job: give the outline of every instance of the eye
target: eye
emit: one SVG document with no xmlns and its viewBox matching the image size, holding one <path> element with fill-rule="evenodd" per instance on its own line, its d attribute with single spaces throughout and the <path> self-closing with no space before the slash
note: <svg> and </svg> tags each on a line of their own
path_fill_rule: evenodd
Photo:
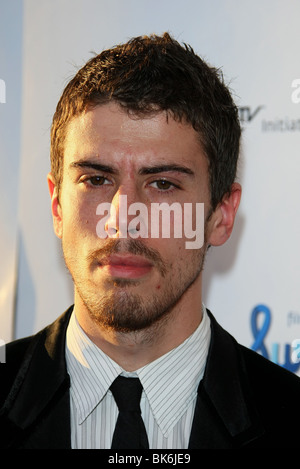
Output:
<svg viewBox="0 0 300 469">
<path fill-rule="evenodd" d="M 89 179 L 92 185 L 102 185 L 106 183 L 107 183 L 107 181 L 105 177 L 101 176 L 94 176 Z"/>
<path fill-rule="evenodd" d="M 161 191 L 169 191 L 175 188 L 178 188 L 178 186 L 173 183 L 169 181 L 164 179 L 160 179 L 160 180 L 153 181 L 150 185 Z"/>
<path fill-rule="evenodd" d="M 110 184 L 110 182 L 107 178 L 103 176 L 98 175 L 96 176 L 91 176 L 84 179 L 83 182 L 93 186 L 101 186 L 106 184 Z"/>
</svg>

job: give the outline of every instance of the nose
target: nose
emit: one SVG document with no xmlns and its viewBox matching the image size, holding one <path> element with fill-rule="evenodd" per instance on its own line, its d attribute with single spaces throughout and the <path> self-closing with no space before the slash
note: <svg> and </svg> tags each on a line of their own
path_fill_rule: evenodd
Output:
<svg viewBox="0 0 300 469">
<path fill-rule="evenodd" d="M 127 189 L 121 187 L 115 194 L 110 205 L 110 213 L 105 225 L 105 231 L 109 237 L 118 238 L 126 238 L 129 236 L 133 238 L 143 237 L 147 237 L 148 219 L 147 205 L 142 202 L 138 191 L 132 188 L 125 190 Z"/>
</svg>

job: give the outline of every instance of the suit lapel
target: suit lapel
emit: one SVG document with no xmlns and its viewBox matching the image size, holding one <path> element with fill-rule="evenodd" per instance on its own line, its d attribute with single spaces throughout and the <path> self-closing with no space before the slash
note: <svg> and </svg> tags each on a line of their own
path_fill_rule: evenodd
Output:
<svg viewBox="0 0 300 469">
<path fill-rule="evenodd" d="M 250 397 L 248 393 L 247 379 L 241 354 L 238 345 L 233 337 L 221 328 L 209 312 L 211 323 L 211 342 L 204 376 L 198 390 L 198 395 L 190 440 L 189 448 L 230 448 L 244 445 L 248 442 L 260 436 L 264 431 Z"/>
<path fill-rule="evenodd" d="M 70 448 L 70 424 L 69 401 L 69 377 L 66 370 L 65 357 L 65 338 L 67 326 L 72 309 L 69 309 L 64 315 L 36 336 L 33 343 L 24 358 L 23 364 L 10 393 L 2 409 L 4 424 L 7 431 L 5 437 L 7 446 L 25 448 Z"/>
</svg>

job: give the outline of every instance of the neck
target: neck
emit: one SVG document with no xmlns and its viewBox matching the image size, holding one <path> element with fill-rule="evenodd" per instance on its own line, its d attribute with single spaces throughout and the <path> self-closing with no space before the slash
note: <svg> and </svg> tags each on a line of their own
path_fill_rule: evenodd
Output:
<svg viewBox="0 0 300 469">
<path fill-rule="evenodd" d="M 105 353 L 117 363 L 126 371 L 134 371 L 155 360 L 176 347 L 186 340 L 196 329 L 200 323 L 202 318 L 202 309 L 201 290 L 197 281 L 183 296 L 172 310 L 157 322 L 146 328 L 138 331 L 128 332 L 120 332 L 106 327 L 94 321 L 84 305 L 75 294 L 75 301 L 74 312 L 81 327 L 93 342 Z"/>
</svg>

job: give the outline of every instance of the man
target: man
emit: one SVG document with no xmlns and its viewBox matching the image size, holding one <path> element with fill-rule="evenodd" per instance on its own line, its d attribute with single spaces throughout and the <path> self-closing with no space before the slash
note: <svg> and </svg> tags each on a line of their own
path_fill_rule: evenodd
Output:
<svg viewBox="0 0 300 469">
<path fill-rule="evenodd" d="M 65 261 L 74 281 L 74 305 L 55 322 L 35 336 L 12 343 L 7 348 L 6 364 L 1 366 L 1 409 L 2 446 L 8 448 L 128 448 L 173 449 L 260 447 L 292 447 L 296 445 L 299 413 L 296 405 L 300 390 L 299 378 L 241 346 L 221 328 L 203 304 L 201 287 L 204 258 L 208 247 L 222 245 L 230 236 L 241 197 L 241 186 L 235 181 L 241 133 L 235 104 L 218 71 L 205 64 L 189 47 L 180 45 L 168 35 L 154 36 L 134 39 L 104 52 L 89 61 L 68 84 L 57 106 L 51 132 L 51 172 L 48 177 L 55 234 L 61 239 Z M 188 249 L 187 217 L 176 218 L 174 207 L 184 210 L 191 206 L 191 221 L 196 236 L 200 218 L 196 209 L 203 207 L 203 243 Z M 153 234 L 154 219 L 149 215 L 158 206 L 169 209 L 169 236 Z M 118 382 L 141 386 L 137 406 L 133 401 L 133 386 L 121 405 L 114 388 Z M 174 234 L 177 228 L 182 228 L 180 237 Z M 124 409 L 128 400 L 132 408 Z"/>
</svg>

